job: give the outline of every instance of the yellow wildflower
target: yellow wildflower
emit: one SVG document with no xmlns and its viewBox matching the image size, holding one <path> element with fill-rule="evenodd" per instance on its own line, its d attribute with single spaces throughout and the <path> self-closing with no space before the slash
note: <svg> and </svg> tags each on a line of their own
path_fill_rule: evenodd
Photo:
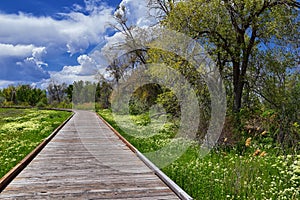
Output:
<svg viewBox="0 0 300 200">
<path fill-rule="evenodd" d="M 264 131 L 260 134 L 263 136 L 267 134 L 267 131 Z"/>
<path fill-rule="evenodd" d="M 261 152 L 262 153 L 258 156 L 262 157 L 266 156 L 267 153 L 265 151 Z"/>
<path fill-rule="evenodd" d="M 260 149 L 257 149 L 253 154 L 253 156 L 258 156 L 260 153 L 261 152 Z"/>
<path fill-rule="evenodd" d="M 245 146 L 248 147 L 251 145 L 251 139 L 253 138 L 249 137 L 245 142 Z"/>
</svg>

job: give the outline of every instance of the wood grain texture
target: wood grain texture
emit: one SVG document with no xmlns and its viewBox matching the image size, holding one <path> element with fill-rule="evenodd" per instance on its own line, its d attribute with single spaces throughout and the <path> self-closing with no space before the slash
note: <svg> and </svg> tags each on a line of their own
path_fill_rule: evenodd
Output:
<svg viewBox="0 0 300 200">
<path fill-rule="evenodd" d="M 74 116 L 33 160 L 8 186 L 0 195 L 0 199 L 178 199 L 171 189 L 164 184 L 111 130 L 99 119 L 95 113 L 87 111 L 76 111 Z"/>
</svg>

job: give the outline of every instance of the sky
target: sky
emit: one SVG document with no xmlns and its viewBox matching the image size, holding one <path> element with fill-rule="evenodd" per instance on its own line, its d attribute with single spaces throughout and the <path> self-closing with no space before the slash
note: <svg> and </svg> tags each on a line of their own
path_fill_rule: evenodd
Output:
<svg viewBox="0 0 300 200">
<path fill-rule="evenodd" d="M 63 83 L 71 84 L 75 81 L 81 80 L 88 81 L 93 81 L 95 77 L 95 72 L 105 73 L 105 68 L 109 62 L 102 53 L 105 48 L 116 43 L 122 39 L 121 34 L 116 32 L 111 25 L 115 23 L 113 16 L 120 4 L 124 5 L 128 12 L 128 17 L 129 23 L 138 26 L 144 26 L 149 25 L 150 21 L 147 4 L 147 0 L 61 0 L 57 1 L 49 0 L 8 0 L 10 1 L 0 1 L 0 88 L 13 84 L 30 84 L 37 87 L 46 88 L 50 82 Z"/>
</svg>

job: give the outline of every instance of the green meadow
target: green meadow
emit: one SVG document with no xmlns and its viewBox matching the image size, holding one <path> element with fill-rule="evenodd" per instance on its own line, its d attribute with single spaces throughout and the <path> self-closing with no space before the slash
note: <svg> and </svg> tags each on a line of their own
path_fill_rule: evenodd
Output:
<svg viewBox="0 0 300 200">
<path fill-rule="evenodd" d="M 201 157 L 199 153 L 199 145 L 195 144 L 190 146 L 185 153 L 174 162 L 167 166 L 162 168 L 162 171 L 172 179 L 190 195 L 195 199 L 286 199 L 288 200 L 300 198 L 300 155 L 284 155 L 277 149 L 264 144 L 257 140 L 247 139 L 240 148 L 234 147 L 229 147 L 221 144 L 204 157 Z M 133 134 L 128 132 L 130 128 L 121 129 L 115 121 L 114 117 L 118 117 L 118 121 L 123 120 L 131 120 L 142 129 L 150 123 L 150 119 L 145 114 L 132 116 L 125 115 L 119 116 L 113 116 L 110 110 L 100 110 L 99 114 L 107 121 L 118 131 L 132 144 L 143 153 L 155 151 L 163 147 L 172 140 L 176 133 L 177 122 L 168 122 L 159 130 L 154 119 L 154 129 L 158 132 L 148 137 L 134 137 Z"/>
<path fill-rule="evenodd" d="M 4 109 L 0 108 L 0 177 L 3 176 L 19 162 L 35 148 L 57 128 L 61 124 L 72 114 L 70 112 L 60 111 L 47 110 L 29 109 Z"/>
</svg>

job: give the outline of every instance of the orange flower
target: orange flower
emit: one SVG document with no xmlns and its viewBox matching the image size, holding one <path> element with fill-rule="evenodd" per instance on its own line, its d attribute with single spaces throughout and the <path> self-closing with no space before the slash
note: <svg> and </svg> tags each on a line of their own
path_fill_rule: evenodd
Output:
<svg viewBox="0 0 300 200">
<path fill-rule="evenodd" d="M 253 153 L 253 156 L 258 156 L 259 155 L 261 151 L 258 149 Z"/>
<path fill-rule="evenodd" d="M 267 131 L 264 131 L 260 134 L 263 136 L 267 134 Z"/>
<path fill-rule="evenodd" d="M 251 145 L 251 139 L 253 138 L 249 137 L 245 142 L 245 146 L 248 147 Z"/>
<path fill-rule="evenodd" d="M 265 151 L 261 152 L 262 153 L 258 156 L 262 157 L 266 156 L 267 153 Z"/>
</svg>

